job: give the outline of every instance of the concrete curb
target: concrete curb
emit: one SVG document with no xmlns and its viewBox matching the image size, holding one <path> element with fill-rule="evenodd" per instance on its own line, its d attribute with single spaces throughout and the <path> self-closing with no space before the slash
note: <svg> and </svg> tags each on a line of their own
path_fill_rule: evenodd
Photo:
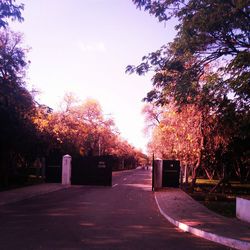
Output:
<svg viewBox="0 0 250 250">
<path fill-rule="evenodd" d="M 3 201 L 0 201 L 0 206 L 6 205 L 17 202 L 28 199 L 45 194 L 61 190 L 66 189 L 72 186 L 68 185 L 60 185 L 62 186 L 57 186 L 50 189 L 45 190 L 41 190 L 37 192 L 32 192 L 34 193 L 27 194 L 24 196 L 21 195 L 16 197 L 12 197 L 8 200 Z"/>
<path fill-rule="evenodd" d="M 161 208 L 157 199 L 156 195 L 154 193 L 155 200 L 161 214 L 171 223 L 182 230 L 211 241 L 230 247 L 241 250 L 250 250 L 250 243 L 240 240 L 229 238 L 212 233 L 207 232 L 188 225 L 179 221 L 176 220 L 167 215 Z"/>
</svg>

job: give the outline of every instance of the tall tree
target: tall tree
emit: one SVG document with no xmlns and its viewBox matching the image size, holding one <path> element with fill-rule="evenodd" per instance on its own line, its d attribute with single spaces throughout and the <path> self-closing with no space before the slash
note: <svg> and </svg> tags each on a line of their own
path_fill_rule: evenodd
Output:
<svg viewBox="0 0 250 250">
<path fill-rule="evenodd" d="M 224 82 L 234 93 L 240 105 L 249 105 L 249 71 L 250 57 L 249 53 L 250 25 L 250 9 L 248 0 L 235 1 L 227 0 L 223 1 L 219 0 L 203 0 L 199 1 L 191 0 L 187 1 L 177 0 L 164 0 L 166 1 L 152 0 L 147 1 L 139 0 L 132 0 L 139 8 L 143 8 L 151 14 L 156 16 L 161 21 L 166 21 L 174 17 L 179 21 L 176 27 L 178 32 L 176 37 L 173 42 L 168 45 L 164 45 L 161 49 L 144 57 L 142 63 L 136 67 L 132 66 L 126 67 L 129 72 L 135 72 L 142 74 L 151 69 L 155 70 L 154 85 L 156 89 L 149 93 L 147 97 L 149 101 L 155 99 L 161 102 L 167 102 L 162 92 L 172 92 L 177 100 L 181 103 L 191 99 L 196 93 L 196 89 L 200 79 L 204 73 L 208 64 L 215 61 L 219 63 L 219 69 L 223 77 Z"/>
<path fill-rule="evenodd" d="M 9 172 L 14 172 L 19 161 L 31 161 L 31 159 L 34 155 L 33 153 L 35 149 L 34 145 L 34 141 L 36 137 L 36 129 L 32 121 L 32 117 L 35 112 L 35 104 L 32 96 L 25 87 L 24 77 L 27 64 L 25 56 L 25 51 L 21 45 L 22 39 L 21 35 L 7 30 L 2 30 L 0 33 L 0 86 L 1 84 L 0 93 L 0 112 L 1 116 L 0 131 L 0 150 L 2 163 L 0 172 L 3 179 L 2 184 L 7 183 L 8 181 Z"/>
<path fill-rule="evenodd" d="M 180 0 L 133 0 L 137 7 L 146 11 L 158 18 L 161 23 L 175 17 L 177 34 L 173 42 L 163 46 L 157 51 L 144 56 L 140 65 L 127 67 L 127 72 L 132 73 L 144 74 L 150 70 L 156 71 L 153 80 L 153 88 L 144 99 L 157 105 L 163 105 L 174 101 L 181 109 L 188 104 L 195 104 L 201 114 L 201 133 L 205 135 L 213 132 L 218 136 L 221 149 L 213 152 L 209 149 L 213 140 L 205 140 L 202 161 L 209 158 L 210 154 L 217 156 L 217 166 L 220 158 L 225 163 L 231 150 L 229 146 L 241 141 L 243 146 L 249 136 L 245 128 L 249 127 L 250 122 L 249 115 L 250 74 L 249 70 L 250 66 L 250 9 L 248 0 L 203 0 L 199 1 L 191 0 L 186 1 Z M 244 127 L 231 120 L 244 116 Z M 249 156 L 249 147 L 244 147 L 244 154 Z M 211 121 L 213 123 L 208 126 L 207 121 Z M 224 131 L 223 127 L 232 128 Z"/>
<path fill-rule="evenodd" d="M 160 108 L 161 118 L 159 121 L 158 125 L 153 128 L 152 138 L 149 144 L 149 150 L 154 152 L 156 157 L 171 159 L 177 159 L 181 160 L 183 169 L 185 165 L 189 169 L 193 179 L 195 180 L 197 175 L 197 169 L 200 165 L 200 163 L 202 156 L 202 152 L 204 145 L 204 137 L 202 133 L 200 128 L 202 120 L 202 116 L 201 114 L 195 105 L 187 105 L 179 112 L 177 107 L 172 103 Z M 149 109 L 144 110 L 146 116 L 152 112 L 148 113 Z M 156 113 L 159 108 L 153 107 Z M 152 119 L 156 119 L 153 116 Z"/>
<path fill-rule="evenodd" d="M 20 22 L 24 20 L 21 13 L 24 8 L 24 5 L 22 4 L 15 4 L 15 0 L 0 0 L 0 29 L 1 27 L 6 28 L 8 25 L 8 19 L 14 20 L 18 20 Z"/>
</svg>

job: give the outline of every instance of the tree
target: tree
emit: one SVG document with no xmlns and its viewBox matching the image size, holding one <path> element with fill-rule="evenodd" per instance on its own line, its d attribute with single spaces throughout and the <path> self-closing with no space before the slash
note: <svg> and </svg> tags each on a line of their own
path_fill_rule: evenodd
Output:
<svg viewBox="0 0 250 250">
<path fill-rule="evenodd" d="M 37 132 L 36 128 L 32 121 L 32 118 L 35 113 L 35 104 L 32 96 L 25 87 L 24 79 L 26 66 L 28 65 L 25 56 L 25 51 L 21 46 L 22 38 L 20 34 L 12 32 L 8 30 L 2 30 L 0 33 L 0 96 L 0 113 L 1 117 L 0 132 L 0 149 L 2 162 L 0 168 L 2 184 L 7 186 L 9 177 L 14 173 L 19 165 L 25 166 L 29 162 L 31 162 L 35 152 L 34 141 L 36 140 Z"/>
<path fill-rule="evenodd" d="M 187 105 L 180 111 L 178 111 L 178 107 L 171 103 L 160 108 L 161 116 L 161 120 L 159 121 L 158 125 L 154 127 L 151 141 L 149 144 L 150 153 L 154 152 L 155 156 L 165 159 L 176 159 L 181 160 L 182 164 L 182 168 L 187 167 L 190 171 L 192 175 L 192 179 L 195 181 L 197 174 L 197 169 L 200 165 L 201 160 L 204 141 L 204 137 L 200 129 L 202 116 L 195 105 Z M 155 113 L 159 108 L 155 107 Z M 148 109 L 143 111 L 146 111 L 150 109 Z"/>
<path fill-rule="evenodd" d="M 81 143 L 82 146 L 85 150 L 86 154 L 92 154 L 96 155 L 107 152 L 109 137 L 107 137 L 115 132 L 114 123 L 112 119 L 105 119 L 101 106 L 98 101 L 92 99 L 88 99 L 80 105 L 74 108 L 73 111 L 75 118 L 83 123 L 85 127 L 85 134 L 84 138 Z"/>
<path fill-rule="evenodd" d="M 60 106 L 62 108 L 58 111 L 53 111 L 43 105 L 39 105 L 36 110 L 36 115 L 33 120 L 39 130 L 39 134 L 43 139 L 45 145 L 46 143 L 47 154 L 54 151 L 58 151 L 62 154 L 70 154 L 74 157 L 88 155 L 113 155 L 118 162 L 117 167 L 133 168 L 137 164 L 142 163 L 147 161 L 147 157 L 138 150 L 133 147 L 126 141 L 120 138 L 119 133 L 116 128 L 114 122 L 111 118 L 106 118 L 98 101 L 93 99 L 88 99 L 80 103 L 77 98 L 71 93 L 66 93 Z"/>
<path fill-rule="evenodd" d="M 211 161 L 209 157 L 213 159 L 214 168 L 219 165 L 229 166 L 227 160 L 232 151 L 231 145 L 235 145 L 235 142 L 244 141 L 250 137 L 245 128 L 250 125 L 249 112 L 249 75 L 250 55 L 249 50 L 250 24 L 249 26 L 250 10 L 248 0 L 238 1 L 203 0 L 199 1 L 191 0 L 186 1 L 180 0 L 167 0 L 163 1 L 157 0 L 133 0 L 137 7 L 146 11 L 158 18 L 160 22 L 175 18 L 179 21 L 176 26 L 177 34 L 173 42 L 163 46 L 159 50 L 143 57 L 141 65 L 135 66 L 127 66 L 127 72 L 132 73 L 144 74 L 150 70 L 156 71 L 153 80 L 153 88 L 144 99 L 156 105 L 163 105 L 174 102 L 178 106 L 180 111 L 190 104 L 194 104 L 201 115 L 200 131 L 205 139 L 201 157 L 200 167 L 208 165 Z M 236 122 L 231 121 L 237 117 L 245 117 L 243 126 Z M 215 134 L 218 147 L 212 150 L 212 146 L 215 141 L 207 136 Z M 244 155 L 249 155 L 249 147 L 244 147 Z M 245 160 L 240 160 L 242 165 Z M 235 161 L 230 165 L 236 165 Z"/>
<path fill-rule="evenodd" d="M 248 0 L 238 1 L 205 0 L 199 1 L 191 0 L 187 1 L 177 0 L 164 0 L 166 1 L 152 0 L 147 1 L 139 0 L 133 0 L 138 8 L 142 8 L 154 15 L 161 21 L 166 21 L 173 17 L 178 19 L 179 22 L 176 28 L 178 32 L 176 37 L 172 43 L 168 46 L 164 45 L 161 49 L 144 57 L 142 63 L 136 67 L 132 66 L 126 67 L 129 72 L 135 72 L 142 74 L 151 69 L 156 71 L 153 83 L 156 88 L 148 94 L 147 98 L 149 101 L 155 99 L 161 102 L 166 102 L 165 97 L 162 93 L 172 91 L 176 100 L 181 103 L 185 102 L 195 96 L 197 87 L 200 79 L 206 70 L 206 66 L 212 62 L 218 62 L 220 66 L 219 70 L 223 76 L 223 81 L 234 93 L 237 100 L 241 106 L 249 105 L 249 72 L 250 56 L 249 52 L 250 22 L 250 10 Z M 157 92 L 158 87 L 162 92 Z"/>
<path fill-rule="evenodd" d="M 14 20 L 18 20 L 20 22 L 24 20 L 21 14 L 21 12 L 24 8 L 24 5 L 22 4 L 18 4 L 20 5 L 14 4 L 16 0 L 0 0 L 0 29 L 1 27 L 6 28 L 8 25 L 8 19 Z"/>
<path fill-rule="evenodd" d="M 105 154 L 109 154 L 116 136 L 116 130 L 112 119 L 105 119 L 100 105 L 97 100 L 88 99 L 81 103 L 72 93 L 66 93 L 61 104 L 61 110 L 40 116 L 36 117 L 36 123 L 41 132 L 44 131 L 51 132 L 53 137 L 59 142 L 61 150 L 66 154 L 67 153 L 74 155 L 80 154 L 85 155 L 91 154 L 96 155 Z"/>
</svg>

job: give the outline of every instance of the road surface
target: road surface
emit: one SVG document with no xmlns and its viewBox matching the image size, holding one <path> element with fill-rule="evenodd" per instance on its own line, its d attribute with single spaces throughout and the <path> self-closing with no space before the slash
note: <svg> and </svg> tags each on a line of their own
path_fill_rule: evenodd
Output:
<svg viewBox="0 0 250 250">
<path fill-rule="evenodd" d="M 21 249 L 75 249 L 158 249 L 229 249 L 222 246 L 181 231 L 170 224 L 166 220 L 158 211 L 151 188 L 151 171 L 140 169 L 113 173 L 113 187 L 94 187 L 74 186 L 71 188 L 39 196 L 31 199 L 0 207 L 0 249 L 6 250 Z"/>
</svg>

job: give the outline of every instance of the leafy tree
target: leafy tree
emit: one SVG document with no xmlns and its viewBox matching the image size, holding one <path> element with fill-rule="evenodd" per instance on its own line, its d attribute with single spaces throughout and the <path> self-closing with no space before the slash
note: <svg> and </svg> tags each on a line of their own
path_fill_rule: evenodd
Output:
<svg viewBox="0 0 250 250">
<path fill-rule="evenodd" d="M 133 0 L 137 7 L 146 11 L 158 18 L 160 22 L 174 18 L 178 22 L 176 26 L 177 34 L 173 42 L 163 46 L 158 50 L 142 58 L 142 63 L 137 66 L 127 66 L 127 72 L 132 73 L 144 74 L 150 70 L 156 71 L 153 80 L 153 88 L 144 99 L 156 105 L 163 105 L 175 102 L 178 106 L 180 111 L 190 104 L 195 104 L 197 111 L 201 114 L 200 131 L 204 139 L 204 144 L 201 154 L 200 167 L 213 163 L 212 169 L 217 168 L 216 172 L 231 172 L 233 165 L 245 165 L 244 169 L 248 172 L 244 158 L 234 156 L 233 159 L 240 159 L 241 164 L 234 162 L 228 163 L 229 155 L 233 154 L 232 147 L 240 142 L 244 145 L 245 140 L 250 138 L 246 130 L 250 125 L 249 112 L 249 67 L 250 63 L 249 42 L 250 35 L 249 14 L 249 4 L 247 0 L 239 1 L 203 0 L 199 1 L 167 0 L 163 1 L 157 0 Z M 249 147 L 245 146 L 244 153 L 238 155 L 249 155 Z M 241 125 L 236 121 L 240 117 L 245 117 Z M 223 165 L 227 166 L 227 171 L 223 171 Z M 211 140 L 208 135 L 213 136 Z M 213 145 L 217 145 L 215 149 Z"/>
<path fill-rule="evenodd" d="M 249 50 L 250 24 L 250 10 L 248 0 L 235 1 L 227 0 L 223 1 L 219 0 L 205 0 L 199 1 L 191 0 L 187 1 L 177 0 L 164 0 L 166 1 L 152 0 L 147 1 L 141 0 L 132 0 L 139 8 L 143 8 L 151 14 L 156 16 L 161 21 L 166 21 L 172 18 L 176 18 L 180 22 L 175 26 L 178 32 L 174 41 L 167 46 L 165 45 L 157 51 L 143 57 L 143 62 L 136 67 L 132 66 L 126 67 L 129 72 L 135 72 L 142 74 L 151 69 L 156 71 L 153 83 L 155 87 L 148 95 L 146 99 L 150 101 L 155 99 L 161 103 L 166 101 L 166 93 L 171 93 L 179 103 L 184 103 L 191 100 L 195 97 L 197 87 L 199 87 L 199 81 L 206 70 L 206 66 L 212 62 L 219 62 L 219 69 L 223 77 L 223 82 L 235 94 L 235 98 L 241 106 L 249 105 L 249 67 L 250 59 Z"/>
<path fill-rule="evenodd" d="M 202 116 L 195 105 L 187 105 L 180 111 L 178 111 L 178 107 L 172 104 L 169 104 L 159 108 L 154 107 L 155 110 L 160 109 L 161 116 L 161 120 L 159 121 L 158 125 L 153 128 L 152 138 L 149 147 L 150 151 L 154 153 L 156 157 L 171 159 L 177 159 L 181 160 L 183 169 L 185 165 L 190 171 L 192 175 L 192 179 L 195 180 L 197 175 L 197 168 L 201 165 L 202 152 L 204 145 L 204 135 L 202 134 L 200 129 Z"/>
<path fill-rule="evenodd" d="M 20 22 L 24 20 L 21 14 L 21 12 L 24 8 L 24 5 L 22 4 L 15 4 L 15 0 L 0 0 L 0 29 L 1 27 L 6 28 L 8 25 L 8 19 L 14 20 L 18 20 Z"/>
<path fill-rule="evenodd" d="M 82 139 L 80 143 L 85 150 L 85 154 L 92 154 L 97 155 L 103 153 L 107 151 L 106 147 L 109 140 L 108 135 L 114 134 L 115 130 L 114 127 L 114 123 L 112 119 L 105 119 L 105 118 L 100 105 L 97 100 L 88 99 L 80 105 L 75 107 L 72 111 L 74 115 L 76 120 L 80 121 L 84 126 L 85 134 Z"/>
<path fill-rule="evenodd" d="M 61 110 L 37 117 L 35 122 L 41 131 L 51 131 L 52 136 L 57 140 L 60 145 L 61 150 L 65 153 L 69 153 L 73 155 L 81 153 L 82 155 L 95 154 L 93 155 L 108 154 L 112 151 L 112 144 L 116 137 L 116 130 L 112 119 L 105 119 L 100 105 L 97 100 L 89 99 L 81 103 L 80 103 L 72 93 L 66 93 L 61 104 Z"/>
<path fill-rule="evenodd" d="M 0 132 L 0 142 L 1 160 L 3 161 L 1 164 L 1 171 L 2 183 L 7 185 L 9 177 L 13 172 L 17 171 L 17 167 L 26 165 L 31 161 L 34 156 L 36 148 L 34 144 L 37 135 L 35 126 L 32 121 L 32 117 L 35 113 L 35 104 L 32 96 L 25 87 L 24 79 L 26 66 L 28 65 L 25 56 L 25 50 L 21 47 L 22 35 L 6 30 L 2 30 L 0 33 L 0 82 L 1 86 L 0 91 L 0 113 L 1 117 Z"/>
</svg>

